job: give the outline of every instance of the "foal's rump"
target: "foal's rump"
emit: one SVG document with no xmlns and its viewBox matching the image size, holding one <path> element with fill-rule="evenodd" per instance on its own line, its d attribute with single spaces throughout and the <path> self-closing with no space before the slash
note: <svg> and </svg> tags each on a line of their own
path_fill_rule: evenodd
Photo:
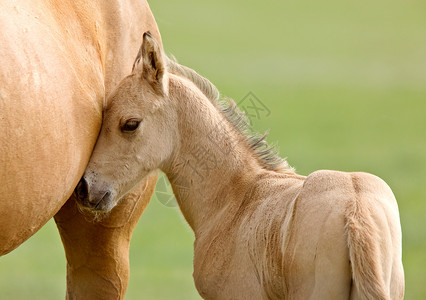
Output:
<svg viewBox="0 0 426 300">
<path fill-rule="evenodd" d="M 354 191 L 354 196 L 348 204 L 345 216 L 346 220 L 346 230 L 352 267 L 353 286 L 352 295 L 358 295 L 362 298 L 371 299 L 403 299 L 404 293 L 404 278 L 401 260 L 401 232 L 397 202 L 391 190 L 385 182 L 379 178 L 370 174 L 360 173 L 352 173 L 351 180 Z"/>
<path fill-rule="evenodd" d="M 287 264 L 284 268 L 288 271 L 288 296 L 321 299 L 348 299 L 349 294 L 354 299 L 401 299 L 403 291 L 403 274 L 401 262 L 401 236 L 398 212 L 395 199 L 388 186 L 380 179 L 372 175 L 363 173 L 347 173 L 331 171 L 317 171 L 308 176 L 299 196 L 295 201 L 293 219 L 289 228 L 291 235 L 284 253 Z"/>
</svg>

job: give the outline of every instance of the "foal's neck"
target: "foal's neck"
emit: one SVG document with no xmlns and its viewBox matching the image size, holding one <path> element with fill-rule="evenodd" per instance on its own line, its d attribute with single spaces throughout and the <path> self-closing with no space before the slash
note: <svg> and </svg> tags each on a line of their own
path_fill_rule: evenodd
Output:
<svg viewBox="0 0 426 300">
<path fill-rule="evenodd" d="M 253 179 L 262 169 L 245 139 L 229 122 L 214 104 L 207 99 L 195 86 L 183 79 L 172 76 L 170 80 L 170 87 L 169 94 L 172 100 L 177 104 L 178 116 L 178 123 L 180 135 L 174 155 L 167 166 L 162 167 L 171 183 L 179 205 L 183 214 L 195 233 L 204 225 L 209 224 L 213 218 L 218 218 L 232 206 L 239 205 L 248 190 Z"/>
</svg>

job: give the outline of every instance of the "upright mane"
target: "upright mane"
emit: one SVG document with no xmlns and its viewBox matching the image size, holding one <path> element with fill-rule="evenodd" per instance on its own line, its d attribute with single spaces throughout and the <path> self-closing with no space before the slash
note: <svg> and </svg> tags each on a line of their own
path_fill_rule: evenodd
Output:
<svg viewBox="0 0 426 300">
<path fill-rule="evenodd" d="M 240 110 L 233 99 L 226 97 L 222 97 L 216 86 L 212 84 L 209 80 L 202 76 L 192 69 L 178 63 L 175 59 L 168 58 L 167 67 L 169 72 L 175 75 L 181 76 L 191 81 L 211 102 L 224 116 L 228 121 L 242 136 L 256 155 L 257 158 L 264 168 L 279 172 L 294 172 L 294 169 L 289 166 L 286 160 L 278 156 L 275 145 L 268 145 L 266 139 L 268 132 L 262 135 L 253 132 L 249 126 L 250 122 L 244 112 Z"/>
</svg>

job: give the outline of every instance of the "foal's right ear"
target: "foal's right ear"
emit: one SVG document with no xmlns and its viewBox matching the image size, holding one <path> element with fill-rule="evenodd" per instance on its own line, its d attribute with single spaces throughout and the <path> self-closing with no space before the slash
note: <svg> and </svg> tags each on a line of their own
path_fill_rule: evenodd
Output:
<svg viewBox="0 0 426 300">
<path fill-rule="evenodd" d="M 162 48 L 151 34 L 150 32 L 145 32 L 143 36 L 143 41 L 137 57 L 133 65 L 132 72 L 140 75 L 142 79 L 147 80 L 148 82 L 157 93 L 163 94 L 166 92 L 164 75 L 166 71 L 165 66 L 165 60 Z"/>
</svg>

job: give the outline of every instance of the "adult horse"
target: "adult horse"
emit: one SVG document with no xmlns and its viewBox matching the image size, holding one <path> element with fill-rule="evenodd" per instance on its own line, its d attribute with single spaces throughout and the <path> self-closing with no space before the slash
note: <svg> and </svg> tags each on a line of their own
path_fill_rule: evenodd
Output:
<svg viewBox="0 0 426 300">
<path fill-rule="evenodd" d="M 107 217 L 96 224 L 87 219 L 76 209 L 75 200 L 71 196 L 87 164 L 101 127 L 103 106 L 105 97 L 124 75 L 130 71 L 133 63 L 132 55 L 137 52 L 141 39 L 141 32 L 149 30 L 160 39 L 158 28 L 146 1 L 94 0 L 48 0 L 40 1 L 19 0 L 0 2 L 0 183 L 0 256 L 10 252 L 26 240 L 54 216 L 65 248 L 67 260 L 67 299 L 116 299 L 124 296 L 128 280 L 128 252 L 130 236 L 152 193 L 155 183 L 155 175 L 143 181 L 130 195 L 129 201 L 125 201 Z"/>
</svg>

